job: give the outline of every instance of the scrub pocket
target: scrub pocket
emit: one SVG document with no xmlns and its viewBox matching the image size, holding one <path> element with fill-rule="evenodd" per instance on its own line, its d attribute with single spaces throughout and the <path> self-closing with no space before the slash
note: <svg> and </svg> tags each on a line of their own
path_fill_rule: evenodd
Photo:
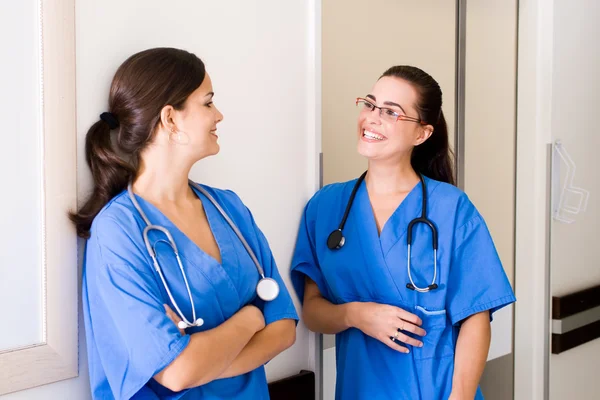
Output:
<svg viewBox="0 0 600 400">
<path fill-rule="evenodd" d="M 440 358 L 454 355 L 453 334 L 453 330 L 451 324 L 447 321 L 446 309 L 438 310 L 429 309 L 419 306 L 415 306 L 415 314 L 420 317 L 423 323 L 421 327 L 426 331 L 426 336 L 417 338 L 423 342 L 423 347 L 412 347 L 413 359 L 420 360 L 434 358 Z"/>
</svg>

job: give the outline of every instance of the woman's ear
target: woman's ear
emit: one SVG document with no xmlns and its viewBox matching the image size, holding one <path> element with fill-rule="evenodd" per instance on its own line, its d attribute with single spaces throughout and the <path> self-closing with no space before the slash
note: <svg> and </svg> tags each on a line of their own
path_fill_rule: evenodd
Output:
<svg viewBox="0 0 600 400">
<path fill-rule="evenodd" d="M 425 125 L 420 127 L 420 132 L 416 139 L 414 146 L 415 145 L 416 146 L 420 145 L 430 138 L 432 134 L 434 129 L 432 125 Z"/>
<path fill-rule="evenodd" d="M 170 105 L 167 105 L 162 108 L 160 115 L 160 120 L 161 124 L 167 131 L 172 132 L 177 130 L 176 127 L 174 120 L 174 112 L 175 112 L 174 108 Z"/>
</svg>

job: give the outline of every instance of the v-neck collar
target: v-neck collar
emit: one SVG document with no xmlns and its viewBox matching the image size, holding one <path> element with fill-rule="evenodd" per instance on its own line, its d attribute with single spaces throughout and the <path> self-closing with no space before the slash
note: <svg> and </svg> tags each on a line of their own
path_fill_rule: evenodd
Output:
<svg viewBox="0 0 600 400">
<path fill-rule="evenodd" d="M 135 193 L 134 194 L 140 205 L 145 211 L 151 224 L 162 226 L 170 232 L 177 247 L 179 252 L 187 259 L 194 263 L 194 258 L 189 255 L 198 252 L 204 260 L 212 264 L 222 266 L 226 264 L 228 255 L 232 253 L 230 250 L 231 244 L 223 223 L 216 222 L 216 219 L 220 217 L 219 213 L 210 200 L 194 187 L 190 186 L 202 204 L 208 223 L 219 249 L 221 259 L 221 263 L 203 250 L 183 232 L 159 209 L 147 200 Z M 166 239 L 161 236 L 160 237 L 154 236 L 153 245 L 160 240 Z"/>
<path fill-rule="evenodd" d="M 364 228 L 363 234 L 367 236 L 372 244 L 376 243 L 381 250 L 383 258 L 389 251 L 406 233 L 409 222 L 413 219 L 421 216 L 422 186 L 420 180 L 411 190 L 390 216 L 382 228 L 381 233 L 378 232 L 375 216 L 369 196 L 365 181 L 364 180 L 358 190 L 356 198 L 357 202 L 359 215 L 363 216 L 362 224 Z M 427 186 L 427 179 L 425 176 L 426 184 Z"/>
</svg>

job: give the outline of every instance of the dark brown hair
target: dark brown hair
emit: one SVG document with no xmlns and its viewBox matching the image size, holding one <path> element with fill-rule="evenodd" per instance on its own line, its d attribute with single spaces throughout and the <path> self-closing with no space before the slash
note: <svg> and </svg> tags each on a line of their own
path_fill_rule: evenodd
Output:
<svg viewBox="0 0 600 400">
<path fill-rule="evenodd" d="M 182 109 L 186 100 L 203 82 L 205 75 L 205 64 L 195 55 L 183 50 L 171 48 L 154 48 L 137 53 L 130 57 L 118 68 L 111 85 L 108 106 L 109 118 L 115 118 L 118 122 L 114 143 L 111 139 L 111 126 L 116 126 L 112 121 L 106 122 L 104 118 L 92 125 L 87 134 L 85 146 L 86 160 L 93 177 L 93 189 L 88 199 L 78 211 L 69 213 L 70 218 L 75 225 L 79 236 L 87 238 L 94 218 L 102 208 L 116 195 L 126 188 L 129 181 L 135 177 L 139 163 L 140 152 L 151 142 L 154 133 L 160 121 L 160 114 L 163 107 L 170 105 L 177 109 Z"/>
<path fill-rule="evenodd" d="M 433 179 L 455 185 L 453 154 L 449 146 L 448 130 L 442 110 L 442 92 L 440 86 L 429 74 L 414 66 L 401 65 L 392 67 L 383 73 L 381 77 L 395 77 L 406 81 L 414 87 L 418 96 L 416 107 L 420 119 L 434 128 L 433 132 L 430 138 L 420 145 L 414 148 L 411 157 L 411 165 L 416 172 Z"/>
</svg>

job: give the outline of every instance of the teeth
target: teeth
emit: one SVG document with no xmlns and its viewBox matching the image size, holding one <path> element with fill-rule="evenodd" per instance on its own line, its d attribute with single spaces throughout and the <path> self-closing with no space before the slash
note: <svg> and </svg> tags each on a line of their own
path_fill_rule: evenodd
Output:
<svg viewBox="0 0 600 400">
<path fill-rule="evenodd" d="M 364 136 L 367 138 L 377 140 L 381 140 L 385 139 L 381 136 L 372 132 L 364 130 L 363 132 L 363 136 Z"/>
</svg>

